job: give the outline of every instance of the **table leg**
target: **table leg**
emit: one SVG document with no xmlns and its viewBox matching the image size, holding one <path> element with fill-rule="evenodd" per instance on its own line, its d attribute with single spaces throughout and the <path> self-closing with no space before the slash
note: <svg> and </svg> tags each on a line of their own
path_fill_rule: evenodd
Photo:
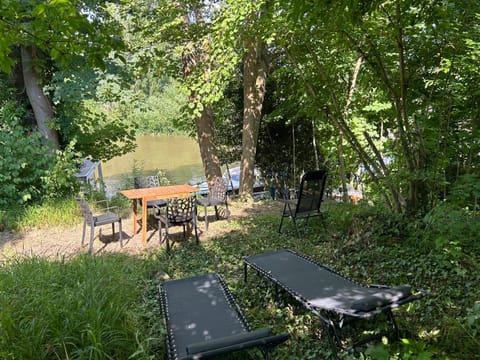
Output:
<svg viewBox="0 0 480 360">
<path fill-rule="evenodd" d="M 145 246 L 146 246 L 147 226 L 147 201 L 146 199 L 142 199 L 142 241 L 144 245 Z"/>
<path fill-rule="evenodd" d="M 138 200 L 134 199 L 132 201 L 133 222 L 133 235 L 131 236 L 135 236 L 137 229 L 137 201 Z"/>
</svg>

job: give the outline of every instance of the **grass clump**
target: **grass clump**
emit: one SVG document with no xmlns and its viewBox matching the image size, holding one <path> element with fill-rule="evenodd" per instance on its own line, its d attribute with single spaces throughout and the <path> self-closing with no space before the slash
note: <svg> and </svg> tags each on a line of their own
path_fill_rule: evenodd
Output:
<svg viewBox="0 0 480 360">
<path fill-rule="evenodd" d="M 79 210 L 78 205 L 73 198 L 65 198 L 56 200 L 49 200 L 40 205 L 34 205 L 23 207 L 18 207 L 0 211 L 0 231 L 21 231 L 34 228 L 43 228 L 65 226 L 70 226 L 78 223 L 81 219 L 81 214 Z"/>
<path fill-rule="evenodd" d="M 72 226 L 82 221 L 82 217 L 79 205 L 73 196 L 54 200 L 50 199 L 40 204 L 36 204 L 27 206 L 21 206 L 4 210 L 0 210 L 0 231 L 23 231 L 38 228 L 43 228 Z M 107 201 L 104 194 L 97 192 L 88 193 L 87 200 L 93 212 L 97 212 L 109 207 L 109 211 L 116 211 L 123 216 L 127 216 L 130 212 L 131 202 L 125 197 L 118 195 Z"/>
<path fill-rule="evenodd" d="M 2 266 L 0 273 L 0 305 L 2 309 L 0 316 L 0 359 L 106 359 L 149 358 L 144 354 L 148 347 L 145 338 L 137 336 L 144 327 L 142 316 L 136 310 L 141 300 L 149 277 L 146 264 L 140 260 L 121 255 L 106 255 L 99 257 L 81 255 L 68 262 L 60 261 L 50 261 L 39 258 L 17 259 L 10 260 Z"/>
</svg>

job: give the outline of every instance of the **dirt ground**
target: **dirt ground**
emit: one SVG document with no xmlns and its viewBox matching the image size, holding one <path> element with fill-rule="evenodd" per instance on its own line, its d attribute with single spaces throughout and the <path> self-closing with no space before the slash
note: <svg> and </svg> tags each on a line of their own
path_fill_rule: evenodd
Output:
<svg viewBox="0 0 480 360">
<path fill-rule="evenodd" d="M 88 226 L 84 247 L 81 245 L 82 231 L 82 221 L 72 227 L 47 228 L 43 229 L 33 229 L 28 231 L 15 233 L 7 232 L 0 232 L 0 263 L 3 259 L 15 256 L 37 256 L 55 259 L 71 257 L 83 252 L 88 252 L 89 232 Z M 117 234 L 112 240 L 111 226 L 97 227 L 95 231 L 94 250 L 95 254 L 106 252 L 116 252 L 132 254 L 137 254 L 156 249 L 160 246 L 158 231 L 153 221 L 147 228 L 147 246 L 142 245 L 141 232 L 132 236 L 133 226 L 132 216 L 122 219 L 123 248 L 120 245 Z M 274 212 L 281 214 L 280 202 L 272 201 L 266 201 L 247 205 L 238 201 L 229 203 L 232 221 L 259 213 Z M 203 215 L 203 208 L 199 208 L 198 232 L 200 241 L 206 241 L 210 238 L 223 235 L 232 229 L 224 218 L 216 221 L 213 208 L 208 208 L 209 228 L 206 232 Z M 173 236 L 182 236 L 180 227 L 173 227 Z"/>
</svg>

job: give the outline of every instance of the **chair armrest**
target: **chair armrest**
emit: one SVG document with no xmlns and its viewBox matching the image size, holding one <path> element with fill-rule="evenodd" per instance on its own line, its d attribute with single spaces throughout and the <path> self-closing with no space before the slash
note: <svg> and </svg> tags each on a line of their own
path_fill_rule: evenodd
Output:
<svg viewBox="0 0 480 360">
<path fill-rule="evenodd" d="M 119 207 L 117 206 L 110 206 L 112 207 L 108 207 L 104 208 L 98 210 L 101 210 L 107 212 L 118 212 Z M 113 210 L 115 211 L 110 211 Z"/>
<path fill-rule="evenodd" d="M 110 206 L 109 201 L 110 200 L 99 200 L 94 202 L 95 206 L 95 212 L 99 213 L 103 213 L 112 212 L 118 214 L 120 213 L 120 210 L 118 206 Z M 102 206 L 104 207 L 97 207 L 98 204 L 106 204 Z"/>
</svg>

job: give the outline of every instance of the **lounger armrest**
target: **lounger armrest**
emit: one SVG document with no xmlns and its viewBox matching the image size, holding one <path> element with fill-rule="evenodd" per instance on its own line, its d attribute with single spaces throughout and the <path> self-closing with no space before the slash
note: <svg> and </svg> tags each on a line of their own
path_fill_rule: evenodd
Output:
<svg viewBox="0 0 480 360">
<path fill-rule="evenodd" d="M 387 305 L 393 304 L 411 295 L 412 295 L 412 289 L 410 285 L 402 285 L 397 287 L 382 289 L 376 293 L 365 297 L 359 300 L 352 302 L 351 309 L 366 312 L 371 311 L 377 308 L 383 307 Z"/>
<path fill-rule="evenodd" d="M 186 350 L 188 355 L 193 355 L 201 353 L 204 355 L 211 355 L 224 353 L 235 350 L 243 349 L 256 346 L 266 346 L 279 344 L 289 338 L 288 334 L 273 335 L 270 328 L 263 328 L 253 331 L 239 334 L 188 345 Z"/>
</svg>

